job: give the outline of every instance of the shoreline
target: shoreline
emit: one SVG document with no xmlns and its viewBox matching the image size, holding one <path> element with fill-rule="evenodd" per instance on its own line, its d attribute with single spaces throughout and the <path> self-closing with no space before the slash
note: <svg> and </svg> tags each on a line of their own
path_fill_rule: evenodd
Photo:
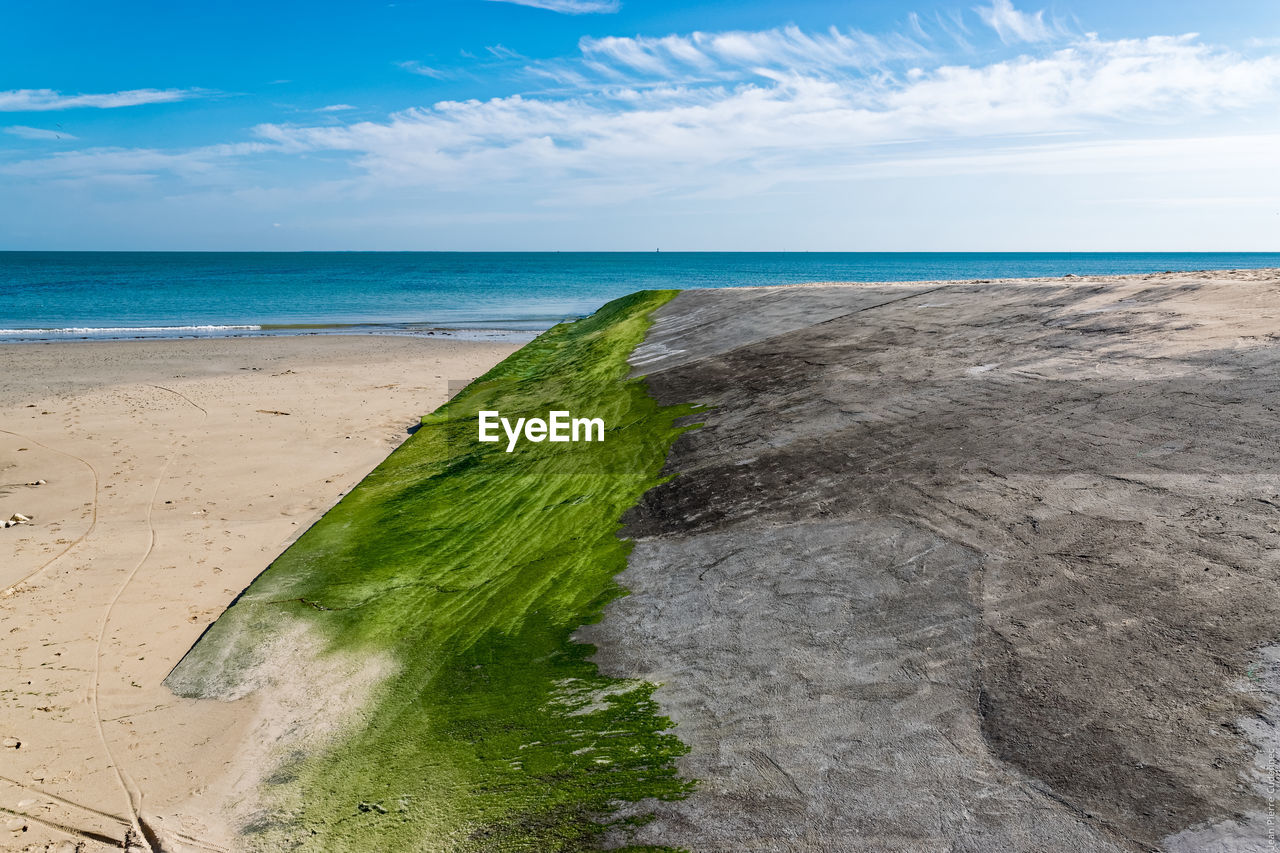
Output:
<svg viewBox="0 0 1280 853">
<path fill-rule="evenodd" d="M 418 329 L 407 323 L 403 328 L 390 324 L 363 324 L 247 325 L 96 328 L 36 329 L 0 329 L 0 346 L 12 344 L 17 345 L 129 341 L 210 340 L 323 336 L 361 336 L 427 338 L 451 340 L 526 343 L 546 329 L 462 328 L 433 327 Z"/>
</svg>

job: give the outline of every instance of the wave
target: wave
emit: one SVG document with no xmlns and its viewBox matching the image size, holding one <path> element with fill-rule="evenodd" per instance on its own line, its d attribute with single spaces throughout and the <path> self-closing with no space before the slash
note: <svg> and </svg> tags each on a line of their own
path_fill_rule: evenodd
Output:
<svg viewBox="0 0 1280 853">
<path fill-rule="evenodd" d="M 0 343 L 16 343 L 96 340 L 143 339 L 153 340 L 201 337 L 216 338 L 247 336 L 288 336 L 304 334 L 357 334 L 431 336 L 464 340 L 522 342 L 530 341 L 552 324 L 540 323 L 531 328 L 496 328 L 488 324 L 479 328 L 453 327 L 419 324 L 341 323 L 318 323 L 314 324 L 214 324 L 159 326 L 33 328 L 0 328 Z"/>
<path fill-rule="evenodd" d="M 84 327 L 21 329 L 0 329 L 0 336 L 67 334 L 98 334 L 145 333 L 194 332 L 250 331 L 261 331 L 263 327 L 259 325 L 185 325 L 181 326 L 117 327 Z"/>
</svg>

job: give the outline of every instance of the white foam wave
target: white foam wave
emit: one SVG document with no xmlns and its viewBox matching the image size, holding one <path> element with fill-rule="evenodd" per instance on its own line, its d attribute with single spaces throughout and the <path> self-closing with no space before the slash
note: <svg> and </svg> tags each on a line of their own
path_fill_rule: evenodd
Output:
<svg viewBox="0 0 1280 853">
<path fill-rule="evenodd" d="M 101 335 L 135 333 L 202 332 L 235 331 L 258 331 L 263 328 L 259 325 L 186 325 L 180 326 L 125 327 L 81 327 L 33 329 L 0 329 L 0 336 L 11 336 L 92 334 Z"/>
</svg>

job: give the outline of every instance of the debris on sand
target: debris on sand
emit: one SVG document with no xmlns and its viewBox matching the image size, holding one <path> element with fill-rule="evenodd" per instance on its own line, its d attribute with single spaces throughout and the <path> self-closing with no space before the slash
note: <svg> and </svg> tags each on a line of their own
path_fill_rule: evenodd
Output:
<svg viewBox="0 0 1280 853">
<path fill-rule="evenodd" d="M 15 513 L 7 520 L 3 522 L 3 527 L 6 528 L 22 524 L 27 524 L 32 521 L 31 517 L 25 515 L 20 513 Z"/>
<path fill-rule="evenodd" d="M 292 413 L 284 411 L 276 410 L 260 409 L 256 411 L 259 413 L 274 415 L 289 415 Z"/>
</svg>

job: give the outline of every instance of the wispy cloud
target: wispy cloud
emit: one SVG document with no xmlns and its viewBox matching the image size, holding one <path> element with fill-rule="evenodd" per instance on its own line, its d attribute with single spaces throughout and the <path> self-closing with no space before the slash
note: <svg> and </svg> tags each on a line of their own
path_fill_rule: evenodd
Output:
<svg viewBox="0 0 1280 853">
<path fill-rule="evenodd" d="M 988 26 L 992 28 L 1005 43 L 1046 41 L 1056 34 L 1060 34 L 1057 27 L 1045 23 L 1043 10 L 1032 13 L 1023 12 L 1016 9 L 1011 0 L 992 0 L 991 5 L 978 7 L 974 10 Z"/>
<path fill-rule="evenodd" d="M 416 60 L 397 62 L 397 66 L 411 73 L 422 76 L 425 76 L 441 80 L 448 79 L 453 76 L 451 72 L 447 70 L 429 66 Z"/>
<path fill-rule="evenodd" d="M 486 51 L 498 60 L 502 60 L 523 59 L 524 57 L 517 52 L 501 44 L 486 46 Z"/>
<path fill-rule="evenodd" d="M 973 47 L 968 38 L 970 33 L 963 19 L 963 15 L 958 12 L 953 11 L 944 16 L 943 12 L 939 11 L 935 13 L 934 19 L 938 27 L 960 48 L 965 51 L 972 51 Z"/>
<path fill-rule="evenodd" d="M 183 151 L 169 151 L 135 148 L 94 148 L 59 153 L 44 158 L 21 160 L 0 167 L 0 174 L 58 180 L 99 181 L 118 183 L 123 180 L 147 181 L 163 175 L 172 175 L 199 183 L 217 177 L 222 170 L 249 155 L 269 153 L 273 147 L 261 142 L 204 146 Z"/>
<path fill-rule="evenodd" d="M 78 137 L 59 130 L 54 130 L 18 125 L 3 128 L 4 133 L 25 139 L 34 140 L 74 140 Z"/>
<path fill-rule="evenodd" d="M 317 108 L 316 112 L 335 112 L 348 111 L 358 108 L 353 105 L 341 103 L 337 104 L 332 104 Z"/>
<path fill-rule="evenodd" d="M 0 91 L 0 111 L 18 112 L 33 111 L 51 111 L 78 108 L 115 108 L 181 101 L 203 96 L 206 92 L 195 89 L 143 89 L 95 94 L 63 94 L 53 89 L 20 89 Z"/>
<path fill-rule="evenodd" d="M 547 10 L 570 15 L 585 14 L 617 13 L 621 5 L 619 0 L 493 0 L 493 2 L 502 2 Z"/>
<path fill-rule="evenodd" d="M 687 36 L 582 38 L 579 43 L 581 54 L 593 69 L 621 71 L 664 77 L 713 71 L 767 68 L 814 72 L 834 72 L 875 68 L 894 62 L 923 59 L 931 53 L 917 41 L 899 34 L 879 37 L 855 30 L 840 30 L 834 27 L 822 32 L 807 32 L 793 25 L 762 31 L 695 32 Z"/>
<path fill-rule="evenodd" d="M 925 30 L 918 13 L 913 11 L 908 14 L 908 23 L 913 33 L 918 37 L 922 39 L 929 40 L 932 38 Z"/>
</svg>

